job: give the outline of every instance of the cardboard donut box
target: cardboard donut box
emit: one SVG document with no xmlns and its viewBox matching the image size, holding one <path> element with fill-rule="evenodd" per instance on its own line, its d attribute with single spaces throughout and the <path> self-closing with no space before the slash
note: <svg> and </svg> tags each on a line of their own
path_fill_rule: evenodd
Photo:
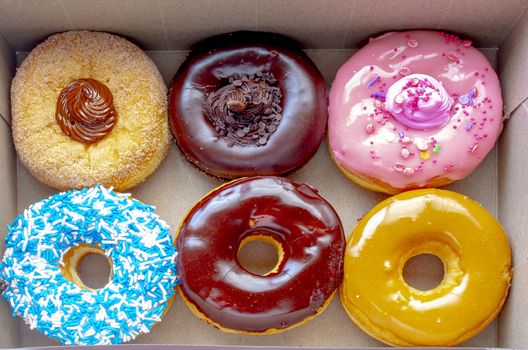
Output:
<svg viewBox="0 0 528 350">
<path fill-rule="evenodd" d="M 10 83 L 17 67 L 32 48 L 52 33 L 77 29 L 105 31 L 124 36 L 146 51 L 158 66 L 167 85 L 187 54 L 192 43 L 212 35 L 238 30 L 272 31 L 297 39 L 322 72 L 329 87 L 339 66 L 372 36 L 386 31 L 427 28 L 453 32 L 470 39 L 488 58 L 498 71 L 503 89 L 505 128 L 497 145 L 472 175 L 446 188 L 462 193 L 479 202 L 499 219 L 509 235 L 513 252 L 514 277 L 508 300 L 500 316 L 481 333 L 460 346 L 484 348 L 528 348 L 528 231 L 528 176 L 528 45 L 528 0 L 252 0 L 75 0 L 0 0 L 0 214 L 0 257 L 4 250 L 5 226 L 31 204 L 58 192 L 37 181 L 19 162 L 12 141 L 10 123 Z M 359 348 L 384 346 L 364 333 L 350 321 L 336 297 L 325 311 L 311 322 L 289 331 L 275 335 L 255 336 L 222 333 L 195 317 L 178 296 L 162 321 L 147 334 L 139 336 L 129 347 L 162 348 L 151 344 L 166 344 L 163 348 L 183 349 L 213 346 Z M 222 183 L 200 173 L 186 162 L 177 147 L 173 144 L 165 161 L 147 181 L 130 191 L 139 200 L 157 206 L 157 213 L 171 225 L 173 235 L 186 211 L 203 195 Z M 360 217 L 386 196 L 365 190 L 348 181 L 331 162 L 325 141 L 311 161 L 290 176 L 294 181 L 310 183 L 334 206 L 340 216 L 347 236 Z M 5 300 L 0 297 L 0 348 L 16 348 L 58 346 L 55 342 L 27 326 L 18 318 L 14 318 Z M 430 260 L 423 258 L 409 267 L 409 278 L 423 285 L 441 277 L 442 271 Z M 81 274 L 95 283 L 105 278 L 97 269 L 84 263 Z"/>
</svg>

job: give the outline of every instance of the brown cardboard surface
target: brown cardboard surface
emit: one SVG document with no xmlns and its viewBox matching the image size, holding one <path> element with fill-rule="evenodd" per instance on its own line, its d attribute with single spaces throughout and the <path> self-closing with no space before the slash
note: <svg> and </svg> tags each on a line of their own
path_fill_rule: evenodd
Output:
<svg viewBox="0 0 528 350">
<path fill-rule="evenodd" d="M 170 49 L 186 49 L 195 42 L 209 36 L 225 32 L 240 30 L 256 30 L 256 12 L 257 1 L 231 0 L 226 0 L 221 2 L 220 7 L 216 0 L 181 0 L 176 3 L 171 0 L 159 0 L 162 11 L 162 20 L 166 28 Z M 203 23 L 215 23 L 214 27 L 207 25 Z"/>
<path fill-rule="evenodd" d="M 5 249 L 4 238 L 6 225 L 14 219 L 17 214 L 16 201 L 17 203 L 17 185 L 16 158 L 11 136 L 11 130 L 6 121 L 0 118 L 0 165 L 0 187 L 1 191 L 0 200 L 0 255 L 2 255 Z M 11 316 L 11 310 L 4 298 L 0 297 L 0 348 L 5 347 L 15 347 L 20 345 L 19 339 L 18 324 Z"/>
<path fill-rule="evenodd" d="M 0 33 L 0 113 L 6 121 L 10 122 L 10 88 L 11 78 L 14 72 L 15 64 L 15 56 L 12 50 L 3 36 Z"/>
<path fill-rule="evenodd" d="M 64 10 L 62 0 L 51 0 L 47 1 L 33 0 L 22 1 L 12 0 L 0 1 L 0 13 L 2 17 L 0 28 L 0 32 L 4 35 L 13 49 L 19 50 L 23 47 L 32 47 L 39 42 L 51 34 L 69 29 L 71 25 L 67 15 Z"/>
<path fill-rule="evenodd" d="M 18 51 L 27 50 L 51 33 L 72 29 L 86 29 L 112 31 L 131 37 L 142 44 L 145 49 L 156 50 L 186 50 L 190 44 L 209 35 L 236 30 L 272 30 L 291 36 L 305 44 L 307 48 L 328 48 L 337 49 L 358 47 L 358 43 L 373 34 L 382 31 L 412 28 L 448 29 L 478 38 L 478 47 L 498 47 L 506 38 L 512 27 L 528 4 L 525 0 L 447 0 L 441 1 L 419 0 L 291 0 L 286 3 L 279 0 L 182 0 L 178 1 L 162 0 L 91 1 L 87 0 L 72 1 L 64 0 L 2 0 L 0 4 L 0 33 L 4 34 L 12 47 Z"/>
<path fill-rule="evenodd" d="M 523 9 L 528 5 L 527 1 L 484 1 L 462 0 L 429 1 L 403 0 L 393 1 L 375 0 L 348 1 L 352 8 L 348 27 L 349 29 L 345 43 L 346 47 L 350 47 L 373 33 L 391 30 L 403 30 L 411 28 L 425 28 L 443 30 L 450 30 L 465 35 L 472 36 L 477 40 L 477 47 L 497 47 L 506 37 L 512 26 L 520 15 Z"/>
<path fill-rule="evenodd" d="M 503 89 L 503 95 L 505 102 L 505 114 L 507 118 L 522 102 L 528 98 L 528 83 L 526 79 L 528 75 L 528 67 L 525 62 L 528 62 L 528 41 L 524 39 L 528 36 L 528 15 L 526 10 L 523 16 L 518 20 L 509 37 L 501 46 L 498 69 L 501 76 L 501 81 Z"/>
<path fill-rule="evenodd" d="M 525 334 L 528 327 L 528 305 L 526 301 L 528 297 L 528 250 L 527 237 L 528 218 L 526 208 L 528 208 L 528 197 L 525 192 L 528 187 L 528 180 L 526 173 L 528 166 L 528 144 L 527 140 L 528 130 L 527 120 L 528 116 L 528 102 L 525 102 L 514 112 L 500 140 L 499 147 L 499 169 L 501 175 L 499 179 L 499 217 L 510 238 L 512 244 L 513 256 L 514 276 L 509 298 L 500 319 L 501 327 L 499 333 L 499 347 L 507 347 L 528 348 L 528 339 Z"/>
<path fill-rule="evenodd" d="M 154 39 L 156 43 L 156 48 L 165 49 L 169 47 L 167 34 L 165 24 L 162 20 L 162 10 L 159 1 L 128 0 L 123 4 L 118 4 L 114 2 L 106 0 L 86 0 L 66 1 L 62 0 L 63 11 L 69 23 L 69 28 L 103 31 L 121 33 L 122 35 L 133 39 L 133 41 L 143 47 L 150 44 Z"/>
</svg>

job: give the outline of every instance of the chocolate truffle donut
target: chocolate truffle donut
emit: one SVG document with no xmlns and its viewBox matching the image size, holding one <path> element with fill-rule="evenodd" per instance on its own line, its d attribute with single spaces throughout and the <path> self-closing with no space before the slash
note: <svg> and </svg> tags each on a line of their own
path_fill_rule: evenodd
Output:
<svg viewBox="0 0 528 350">
<path fill-rule="evenodd" d="M 178 266 L 181 281 L 180 290 L 184 300 L 193 312 L 212 325 L 224 331 L 239 333 L 266 334 L 281 331 L 303 324 L 324 310 L 342 281 L 345 240 L 340 220 L 333 208 L 309 185 L 295 183 L 285 178 L 261 176 L 236 180 L 214 190 L 199 201 L 190 211 L 181 223 L 177 240 L 178 254 Z M 279 257 L 277 264 L 269 273 L 262 275 L 252 273 L 243 268 L 237 258 L 238 252 L 248 241 L 261 240 L 275 245 Z"/>
<path fill-rule="evenodd" d="M 88 187 L 99 184 L 124 190 L 139 184 L 156 169 L 167 154 L 170 138 L 167 115 L 166 87 L 157 68 L 152 61 L 140 48 L 121 37 L 107 33 L 84 31 L 71 31 L 53 35 L 35 48 L 22 63 L 13 80 L 11 90 L 13 139 L 20 159 L 26 168 L 39 180 L 60 190 Z"/>
<path fill-rule="evenodd" d="M 236 32 L 207 39 L 196 46 L 176 74 L 171 84 L 169 102 L 171 129 L 180 148 L 190 162 L 208 174 L 222 178 L 233 178 L 257 175 L 277 175 L 289 172 L 305 164 L 317 150 L 324 135 L 327 120 L 325 83 L 315 64 L 304 54 L 292 40 L 276 34 L 252 32 Z"/>
</svg>

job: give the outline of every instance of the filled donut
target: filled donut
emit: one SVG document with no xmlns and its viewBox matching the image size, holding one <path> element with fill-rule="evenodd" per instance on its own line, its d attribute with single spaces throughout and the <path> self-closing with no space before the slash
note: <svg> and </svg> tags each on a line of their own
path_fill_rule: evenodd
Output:
<svg viewBox="0 0 528 350">
<path fill-rule="evenodd" d="M 340 290 L 342 304 L 350 317 L 359 327 L 373 337 L 389 345 L 422 347 L 427 346 L 443 347 L 456 345 L 474 336 L 486 327 L 498 315 L 506 298 L 512 277 L 511 252 L 507 236 L 495 218 L 477 203 L 462 195 L 453 192 L 433 189 L 425 189 L 405 192 L 385 200 L 372 209 L 359 223 L 348 239 L 345 255 L 343 283 Z M 436 288 L 424 291 L 413 288 L 403 279 L 403 269 L 408 259 L 421 254 L 431 254 L 437 256 L 444 264 L 444 278 Z"/>
<path fill-rule="evenodd" d="M 169 109 L 172 132 L 178 145 L 187 159 L 198 168 L 212 176 L 230 179 L 246 176 L 261 175 L 279 175 L 295 170 L 307 162 L 317 150 L 325 131 L 327 119 L 327 108 L 325 84 L 322 76 L 313 62 L 291 40 L 276 34 L 252 32 L 238 32 L 210 38 L 198 44 L 172 80 L 169 98 Z"/>
<path fill-rule="evenodd" d="M 353 181 L 368 189 L 393 194 L 410 189 L 442 186 L 465 177 L 477 167 L 493 147 L 502 129 L 502 101 L 499 80 L 486 58 L 467 41 L 453 35 L 431 31 L 409 31 L 405 32 L 392 32 L 373 39 L 355 54 L 339 69 L 329 95 L 329 111 L 328 138 L 331 156 L 339 169 Z"/>
<path fill-rule="evenodd" d="M 328 305 L 342 279 L 342 261 L 345 242 L 340 220 L 331 206 L 311 187 L 305 184 L 297 184 L 285 178 L 275 177 L 253 177 L 233 181 L 214 190 L 199 201 L 189 212 L 182 222 L 177 239 L 178 265 L 181 281 L 180 290 L 185 302 L 197 316 L 221 330 L 239 333 L 266 334 L 286 330 L 304 323 L 316 316 Z M 266 241 L 274 245 L 279 257 L 276 265 L 268 274 L 260 275 L 246 270 L 237 259 L 237 255 L 242 246 L 252 240 Z"/>
<path fill-rule="evenodd" d="M 32 205 L 9 226 L 4 256 L 0 263 L 0 285 L 6 286 L 3 295 L 13 310 L 13 314 L 22 318 L 27 325 L 64 344 L 94 345 L 115 344 L 130 341 L 140 334 L 149 332 L 154 325 L 159 322 L 172 301 L 177 280 L 175 261 L 176 253 L 167 224 L 154 213 L 154 208 L 100 186 L 92 188 L 61 193 Z M 111 267 L 111 274 L 107 286 L 96 290 L 87 287 L 80 278 L 77 269 L 80 262 L 87 254 L 98 254 L 106 256 Z"/>
<path fill-rule="evenodd" d="M 18 155 L 26 168 L 38 179 L 48 185 L 61 190 L 88 187 L 100 184 L 124 190 L 139 184 L 156 169 L 167 153 L 170 139 L 167 116 L 166 88 L 159 72 L 153 62 L 135 45 L 120 37 L 106 33 L 83 31 L 73 31 L 53 35 L 35 48 L 22 63 L 13 80 L 11 91 L 13 138 Z"/>
</svg>

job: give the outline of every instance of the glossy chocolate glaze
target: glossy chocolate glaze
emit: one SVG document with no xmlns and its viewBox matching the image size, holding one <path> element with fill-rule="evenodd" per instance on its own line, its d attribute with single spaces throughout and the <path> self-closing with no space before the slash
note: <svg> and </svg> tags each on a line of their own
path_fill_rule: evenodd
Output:
<svg viewBox="0 0 528 350">
<path fill-rule="evenodd" d="M 238 32 L 210 38 L 197 45 L 189 57 L 180 68 L 172 81 L 169 96 L 169 108 L 171 129 L 180 148 L 190 161 L 205 172 L 218 177 L 229 178 L 257 175 L 274 175 L 283 174 L 298 168 L 309 160 L 317 150 L 324 135 L 327 119 L 327 100 L 324 79 L 314 64 L 298 47 L 295 42 L 279 35 L 269 33 L 247 32 Z M 229 83 L 229 78 L 236 74 L 249 76 L 264 73 L 272 73 L 277 80 L 282 96 L 280 103 L 282 117 L 278 126 L 265 145 L 253 144 L 243 146 L 230 143 L 228 138 L 219 135 L 213 124 L 204 114 L 204 107 L 208 96 Z"/>
<path fill-rule="evenodd" d="M 224 328 L 250 332 L 263 332 L 269 329 L 280 329 L 287 328 L 316 313 L 341 283 L 343 275 L 343 260 L 345 240 L 340 221 L 334 209 L 310 186 L 279 177 L 254 177 L 236 180 L 213 191 L 197 203 L 182 222 L 177 242 L 181 289 L 186 299 L 214 323 Z M 242 268 L 237 259 L 239 245 L 244 238 L 257 234 L 270 235 L 281 244 L 284 251 L 284 259 L 280 262 L 278 271 L 262 276 L 251 273 Z"/>
<path fill-rule="evenodd" d="M 76 141 L 90 144 L 98 141 L 104 138 L 113 128 L 117 120 L 117 113 L 113 101 L 113 95 L 106 85 L 95 79 L 86 78 L 72 81 L 61 91 L 57 102 L 56 115 L 56 120 L 63 133 L 67 135 L 72 139 Z"/>
</svg>

